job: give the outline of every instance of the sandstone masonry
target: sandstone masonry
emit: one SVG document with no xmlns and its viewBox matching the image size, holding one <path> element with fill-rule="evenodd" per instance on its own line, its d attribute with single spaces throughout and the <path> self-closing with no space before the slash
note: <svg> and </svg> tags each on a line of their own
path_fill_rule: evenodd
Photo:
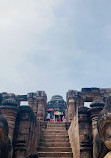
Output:
<svg viewBox="0 0 111 158">
<path fill-rule="evenodd" d="M 52 123 L 45 121 L 46 116 L 47 104 L 47 94 L 43 91 L 32 92 L 25 95 L 16 95 L 13 93 L 8 93 L 6 92 L 0 93 L 0 158 L 22 158 L 53 157 L 88 158 L 111 158 L 111 88 L 82 88 L 82 91 L 73 90 L 69 90 L 66 95 L 66 106 L 64 106 L 66 121 L 61 123 L 56 122 Z M 22 101 L 27 101 L 28 105 L 21 105 Z M 87 108 L 84 104 L 89 101 L 89 105 Z M 54 96 L 59 96 L 58 94 Z"/>
</svg>

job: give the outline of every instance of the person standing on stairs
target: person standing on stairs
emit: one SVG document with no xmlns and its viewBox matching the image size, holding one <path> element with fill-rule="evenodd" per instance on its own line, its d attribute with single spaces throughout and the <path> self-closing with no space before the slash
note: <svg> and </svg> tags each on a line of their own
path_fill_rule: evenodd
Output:
<svg viewBox="0 0 111 158">
<path fill-rule="evenodd" d="M 46 118 L 47 121 L 50 121 L 50 117 L 51 117 L 50 113 L 48 111 Z"/>
</svg>

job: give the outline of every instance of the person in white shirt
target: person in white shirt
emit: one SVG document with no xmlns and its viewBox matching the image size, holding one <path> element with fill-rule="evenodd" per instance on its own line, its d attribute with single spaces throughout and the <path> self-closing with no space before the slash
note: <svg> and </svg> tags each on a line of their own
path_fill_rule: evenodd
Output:
<svg viewBox="0 0 111 158">
<path fill-rule="evenodd" d="M 50 121 L 50 117 L 51 117 L 50 113 L 48 111 L 46 118 L 47 121 Z"/>
</svg>

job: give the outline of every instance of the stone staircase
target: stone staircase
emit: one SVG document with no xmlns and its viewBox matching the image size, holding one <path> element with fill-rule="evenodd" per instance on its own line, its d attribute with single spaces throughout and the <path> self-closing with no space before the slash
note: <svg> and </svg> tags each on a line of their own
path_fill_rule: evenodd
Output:
<svg viewBox="0 0 111 158">
<path fill-rule="evenodd" d="M 39 158 L 41 157 L 48 158 L 48 157 L 51 158 L 57 157 L 62 158 L 73 158 L 72 150 L 70 146 L 68 134 L 68 132 L 65 127 L 65 123 L 61 122 L 57 123 L 59 122 L 52 122 L 54 123 L 48 122 L 47 127 L 47 128 L 42 131 L 42 135 L 40 141 L 38 149 L 38 154 Z"/>
</svg>

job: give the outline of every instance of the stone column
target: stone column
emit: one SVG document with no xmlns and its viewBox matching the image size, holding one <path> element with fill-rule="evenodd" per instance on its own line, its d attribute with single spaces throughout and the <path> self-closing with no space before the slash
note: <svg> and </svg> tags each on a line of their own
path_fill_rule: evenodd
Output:
<svg viewBox="0 0 111 158">
<path fill-rule="evenodd" d="M 14 130 L 15 126 L 16 116 L 17 118 L 18 110 L 19 110 L 17 102 L 13 99 L 7 99 L 2 102 L 2 106 L 0 106 L 1 111 L 3 115 L 7 120 L 9 129 L 9 137 L 11 141 L 12 144 Z"/>
<path fill-rule="evenodd" d="M 66 95 L 66 99 L 67 109 L 67 121 L 70 122 L 72 121 L 75 111 L 75 95 L 77 92 L 73 90 L 69 90 Z"/>
<path fill-rule="evenodd" d="M 36 97 L 38 105 L 37 115 L 37 119 L 41 121 L 44 121 L 46 116 L 46 110 L 47 100 L 47 96 L 45 92 L 43 91 L 37 91 L 36 93 Z"/>
<path fill-rule="evenodd" d="M 92 128 L 93 142 L 93 158 L 96 158 L 96 138 L 98 134 L 97 125 L 97 123 L 98 115 L 103 108 L 104 106 L 104 102 L 100 100 L 97 100 L 93 101 L 90 105 L 91 109 L 88 110 L 91 112 L 92 124 Z"/>
<path fill-rule="evenodd" d="M 37 112 L 38 106 L 36 97 L 36 93 L 29 93 L 27 94 L 28 104 L 32 109 L 36 117 L 37 117 Z"/>
<path fill-rule="evenodd" d="M 32 109 L 37 119 L 37 120 L 44 121 L 46 113 L 47 98 L 47 96 L 45 92 L 43 91 L 38 91 L 35 93 L 29 93 L 27 94 L 28 102 L 29 105 Z"/>
<path fill-rule="evenodd" d="M 82 94 L 78 94 L 78 96 L 77 96 L 75 101 L 76 103 L 75 102 L 76 106 L 77 107 L 84 107 L 84 101 L 82 96 L 80 95 Z"/>
<path fill-rule="evenodd" d="M 69 90 L 67 93 L 66 99 L 67 105 L 67 117 L 69 122 L 71 122 L 74 116 L 74 113 L 76 113 L 77 107 L 80 107 L 84 105 L 83 103 L 83 99 L 82 98 L 78 93 L 78 91 L 73 90 Z"/>
<path fill-rule="evenodd" d="M 82 157 L 88 158 L 92 158 L 92 140 L 91 142 L 92 134 L 92 128 L 91 123 L 90 112 L 89 112 L 87 107 L 79 107 L 78 112 L 78 117 L 79 127 L 79 131 L 80 147 L 80 158 L 84 158 Z"/>
</svg>

